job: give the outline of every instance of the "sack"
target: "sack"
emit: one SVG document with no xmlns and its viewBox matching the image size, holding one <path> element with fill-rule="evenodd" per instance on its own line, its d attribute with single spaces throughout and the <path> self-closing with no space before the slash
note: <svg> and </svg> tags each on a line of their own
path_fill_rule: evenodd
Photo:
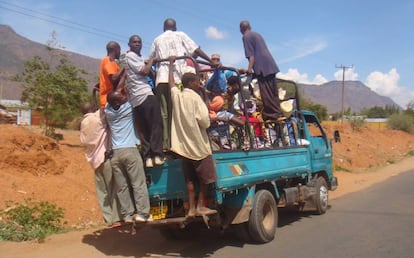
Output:
<svg viewBox="0 0 414 258">
<path fill-rule="evenodd" d="M 206 90 L 210 91 L 210 92 L 218 94 L 225 93 L 227 92 L 227 84 L 224 72 L 216 68 L 213 74 L 208 80 L 205 85 Z"/>
</svg>

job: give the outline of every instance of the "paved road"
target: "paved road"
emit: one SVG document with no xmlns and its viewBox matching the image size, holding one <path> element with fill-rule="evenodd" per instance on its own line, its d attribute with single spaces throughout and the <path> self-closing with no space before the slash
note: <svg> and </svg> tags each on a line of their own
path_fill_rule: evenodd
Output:
<svg viewBox="0 0 414 258">
<path fill-rule="evenodd" d="M 414 170 L 392 177 L 387 181 L 362 191 L 348 195 L 333 201 L 330 209 L 325 215 L 317 216 L 303 213 L 301 217 L 295 212 L 282 213 L 276 239 L 270 243 L 263 245 L 254 245 L 246 244 L 242 246 L 232 242 L 230 236 L 226 236 L 222 240 L 204 239 L 205 244 L 197 243 L 180 254 L 184 256 L 242 257 L 313 257 L 317 258 L 326 257 L 362 257 L 366 258 L 393 257 L 414 257 Z"/>
<path fill-rule="evenodd" d="M 414 170 L 392 177 L 384 182 L 359 192 L 347 195 L 331 202 L 331 207 L 325 215 L 317 216 L 308 213 L 286 212 L 281 213 L 276 239 L 268 244 L 260 245 L 239 243 L 229 231 L 224 234 L 213 231 L 202 231 L 205 234 L 190 241 L 167 241 L 154 228 L 146 227 L 138 230 L 137 234 L 133 237 L 128 227 L 121 230 L 108 229 L 85 232 L 77 232 L 56 236 L 44 244 L 16 243 L 0 243 L 0 257 L 85 257 L 90 258 L 111 256 L 112 257 L 287 257 L 291 258 L 300 257 L 314 258 L 333 257 L 337 258 L 348 257 L 384 257 L 388 258 L 401 257 L 414 257 Z"/>
</svg>

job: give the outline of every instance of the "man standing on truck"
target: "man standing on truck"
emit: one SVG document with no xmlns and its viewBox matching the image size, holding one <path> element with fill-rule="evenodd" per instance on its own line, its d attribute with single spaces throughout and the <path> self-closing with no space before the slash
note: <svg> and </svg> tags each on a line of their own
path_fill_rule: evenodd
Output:
<svg viewBox="0 0 414 258">
<path fill-rule="evenodd" d="M 117 194 L 121 205 L 121 212 L 126 223 L 132 222 L 132 220 L 139 222 L 145 222 L 153 220 L 150 214 L 150 205 L 145 175 L 142 158 L 137 148 L 139 141 L 134 127 L 132 106 L 128 101 L 126 94 L 126 89 L 122 86 L 125 76 L 121 78 L 121 82 L 118 89 L 108 94 L 108 102 L 105 108 L 105 111 L 112 137 L 112 145 L 113 155 L 111 159 L 111 164 L 116 185 L 118 190 Z M 137 212 L 135 215 L 135 209 Z"/>
<path fill-rule="evenodd" d="M 127 81 L 126 83 L 129 93 L 129 101 L 133 107 L 133 114 L 135 126 L 141 133 L 141 151 L 147 168 L 152 167 L 154 162 L 157 165 L 162 165 L 164 162 L 164 156 L 162 143 L 163 131 L 163 126 L 159 102 L 154 95 L 151 87 L 148 82 L 147 77 L 151 69 L 154 59 L 155 58 L 150 58 L 146 64 L 141 54 L 142 40 L 138 35 L 134 35 L 129 38 L 129 43 L 130 51 L 127 52 L 125 57 Z"/>
<path fill-rule="evenodd" d="M 110 149 L 111 143 L 110 135 L 108 135 L 108 131 L 107 124 L 104 112 L 101 110 L 94 111 L 91 103 L 88 102 L 81 105 L 81 110 L 84 115 L 80 127 L 80 137 L 81 143 L 87 147 L 87 152 L 86 156 L 88 161 L 94 170 L 95 174 L 94 175 L 96 191 L 98 202 L 102 212 L 105 223 L 111 227 L 120 226 L 120 220 L 118 210 L 119 205 L 116 193 L 115 185 L 113 179 L 111 165 L 105 154 Z"/>
<path fill-rule="evenodd" d="M 262 36 L 258 33 L 251 30 L 250 22 L 246 21 L 242 21 L 240 24 L 240 31 L 243 35 L 242 37 L 245 53 L 245 55 L 249 62 L 247 70 L 240 69 L 240 73 L 247 73 L 248 75 L 252 75 L 258 79 L 260 93 L 263 104 L 263 108 L 262 115 L 264 120 L 281 121 L 286 119 L 283 115 L 280 106 L 280 102 L 278 94 L 278 89 L 276 79 L 276 74 L 280 71 L 268 48 Z"/>
<path fill-rule="evenodd" d="M 100 97 L 100 108 L 104 110 L 107 99 L 107 94 L 113 90 L 114 90 L 120 79 L 123 75 L 125 71 L 124 68 L 120 68 L 116 62 L 120 58 L 120 54 L 121 50 L 119 43 L 111 41 L 106 44 L 107 54 L 101 61 L 100 66 L 100 81 L 99 85 Z"/>
<path fill-rule="evenodd" d="M 183 86 L 182 92 L 176 87 L 173 74 L 175 57 L 170 57 L 168 69 L 169 69 L 168 80 L 171 91 L 171 100 L 173 105 L 172 116 L 171 149 L 174 152 L 182 156 L 182 168 L 188 193 L 189 209 L 187 216 L 190 217 L 206 215 L 217 213 L 218 212 L 205 206 L 205 199 L 207 195 L 208 185 L 216 181 L 217 177 L 214 164 L 212 157 L 212 153 L 206 129 L 210 126 L 209 111 L 203 100 L 197 92 L 205 89 L 200 83 L 200 79 L 194 73 L 185 73 L 181 79 Z M 199 190 L 197 206 L 195 202 L 195 183 L 199 182 Z"/>
<path fill-rule="evenodd" d="M 181 31 L 177 31 L 176 20 L 169 18 L 164 21 L 163 28 L 164 32 L 154 39 L 151 48 L 149 58 L 166 59 L 171 56 L 178 56 L 189 55 L 195 58 L 199 56 L 208 61 L 211 62 L 209 56 L 185 33 Z M 170 88 L 168 85 L 168 62 L 159 62 L 156 67 L 156 82 L 155 93 L 161 106 L 161 110 L 163 121 L 163 127 L 164 133 L 163 146 L 164 150 L 169 150 L 171 143 L 170 136 L 171 138 L 171 121 L 172 109 Z M 187 66 L 185 60 L 177 60 L 174 71 L 174 78 L 176 83 L 179 83 L 186 66 Z"/>
</svg>

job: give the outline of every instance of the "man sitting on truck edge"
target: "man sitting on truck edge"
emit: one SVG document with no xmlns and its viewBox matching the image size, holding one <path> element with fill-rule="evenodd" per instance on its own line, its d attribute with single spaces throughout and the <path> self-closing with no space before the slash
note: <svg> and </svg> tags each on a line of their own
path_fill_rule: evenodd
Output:
<svg viewBox="0 0 414 258">
<path fill-rule="evenodd" d="M 192 73 L 184 73 L 181 79 L 183 86 L 182 92 L 175 85 L 173 73 L 175 57 L 169 57 L 169 75 L 168 80 L 171 91 L 171 99 L 173 107 L 172 114 L 171 149 L 174 152 L 182 156 L 182 168 L 188 193 L 189 210 L 186 217 L 207 215 L 216 213 L 218 212 L 205 206 L 205 198 L 207 194 L 209 184 L 217 181 L 217 176 L 212 156 L 212 152 L 206 130 L 210 125 L 209 111 L 205 103 L 197 92 L 205 89 L 200 83 L 199 77 Z M 195 202 L 195 183 L 199 182 L 199 190 L 197 206 Z"/>
</svg>

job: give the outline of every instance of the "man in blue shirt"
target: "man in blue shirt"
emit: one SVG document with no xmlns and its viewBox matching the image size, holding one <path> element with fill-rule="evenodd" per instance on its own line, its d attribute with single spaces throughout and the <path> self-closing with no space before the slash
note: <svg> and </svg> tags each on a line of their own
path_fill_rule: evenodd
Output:
<svg viewBox="0 0 414 258">
<path fill-rule="evenodd" d="M 280 71 L 268 48 L 262 36 L 258 33 L 251 30 L 250 22 L 246 21 L 242 21 L 240 24 L 240 31 L 244 37 L 242 37 L 246 58 L 248 59 L 249 63 L 246 73 L 254 75 L 258 80 L 261 98 L 263 105 L 262 115 L 264 120 L 270 120 L 281 121 L 285 119 L 280 107 L 280 102 L 276 80 L 276 74 Z"/>
<path fill-rule="evenodd" d="M 107 103 L 105 110 L 109 127 L 111 131 L 112 139 L 112 145 L 113 155 L 111 159 L 112 168 L 115 181 L 118 191 L 117 193 L 121 207 L 121 213 L 126 223 L 134 221 L 141 222 L 152 221 L 152 217 L 149 213 L 150 209 L 149 199 L 143 163 L 141 156 L 137 148 L 139 141 L 134 126 L 133 120 L 132 105 L 128 102 L 125 90 L 123 87 L 108 94 Z"/>
</svg>

